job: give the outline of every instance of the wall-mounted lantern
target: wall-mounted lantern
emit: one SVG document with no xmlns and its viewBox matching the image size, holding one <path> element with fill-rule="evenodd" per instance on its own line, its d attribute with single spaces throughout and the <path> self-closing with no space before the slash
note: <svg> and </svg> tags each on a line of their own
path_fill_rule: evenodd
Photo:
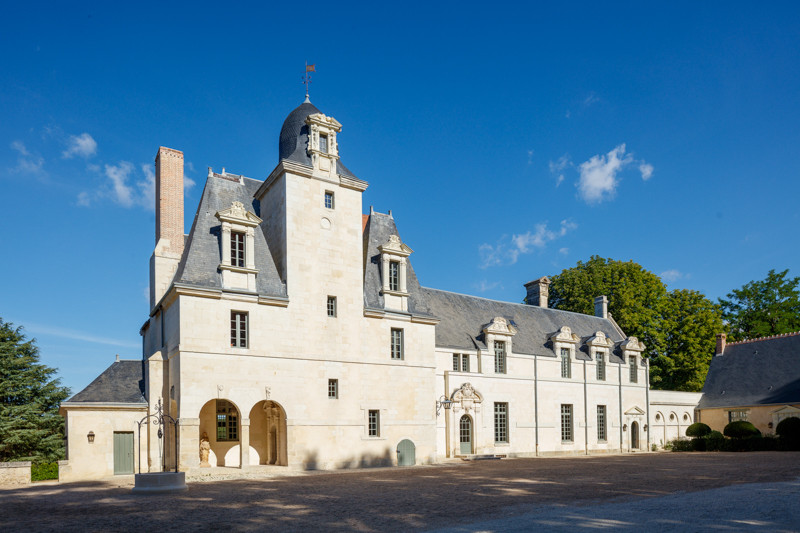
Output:
<svg viewBox="0 0 800 533">
<path fill-rule="evenodd" d="M 772 429 L 773 427 L 773 422 L 770 421 L 767 425 L 769 429 Z"/>
<path fill-rule="evenodd" d="M 643 429 L 646 433 L 648 430 L 648 426 L 646 423 L 643 427 Z"/>
<path fill-rule="evenodd" d="M 627 424 L 623 424 L 623 432 L 626 432 L 628 427 Z"/>
<path fill-rule="evenodd" d="M 88 443 L 92 444 L 93 443 L 95 439 L 95 435 L 93 431 L 90 431 L 87 435 Z"/>
</svg>

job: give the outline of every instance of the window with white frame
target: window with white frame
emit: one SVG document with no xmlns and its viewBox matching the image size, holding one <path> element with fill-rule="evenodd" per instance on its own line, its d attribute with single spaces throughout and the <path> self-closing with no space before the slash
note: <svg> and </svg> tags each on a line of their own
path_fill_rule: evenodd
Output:
<svg viewBox="0 0 800 533">
<path fill-rule="evenodd" d="M 560 352 L 561 356 L 561 378 L 571 378 L 571 369 L 570 350 L 567 348 L 561 348 Z"/>
<path fill-rule="evenodd" d="M 629 371 L 630 383 L 638 383 L 638 371 L 637 358 L 634 354 L 629 357 Z"/>
<path fill-rule="evenodd" d="M 404 353 L 403 344 L 404 340 L 403 329 L 395 328 L 391 328 L 391 359 L 402 360 L 404 357 Z"/>
<path fill-rule="evenodd" d="M 327 317 L 337 317 L 337 300 L 335 296 L 327 296 Z"/>
<path fill-rule="evenodd" d="M 400 263 L 397 261 L 389 261 L 389 290 L 394 291 L 399 291 L 399 277 Z"/>
<path fill-rule="evenodd" d="M 505 341 L 495 341 L 494 344 L 495 366 L 495 373 L 502 374 L 506 374 L 506 345 Z"/>
<path fill-rule="evenodd" d="M 597 405 L 597 439 L 602 442 L 607 440 L 607 431 L 606 427 L 607 413 L 607 405 Z"/>
<path fill-rule="evenodd" d="M 573 404 L 561 404 L 561 438 L 562 442 L 572 442 L 574 438 L 573 433 Z"/>
<path fill-rule="evenodd" d="M 217 432 L 216 437 L 216 441 L 238 441 L 238 412 L 235 406 L 226 400 L 216 400 L 216 428 Z"/>
<path fill-rule="evenodd" d="M 231 265 L 237 267 L 245 268 L 245 242 L 246 236 L 245 232 L 233 231 L 231 233 Z"/>
<path fill-rule="evenodd" d="M 458 354 L 453 354 L 453 360 L 452 358 L 453 367 L 453 371 L 457 371 L 456 372 L 460 371 L 460 355 Z"/>
<path fill-rule="evenodd" d="M 494 434 L 496 443 L 509 443 L 508 432 L 508 403 L 504 402 L 494 402 Z"/>
<path fill-rule="evenodd" d="M 461 371 L 464 372 L 468 372 L 470 371 L 469 360 L 469 354 L 461 354 Z"/>
<path fill-rule="evenodd" d="M 601 351 L 595 352 L 596 364 L 596 379 L 599 381 L 605 381 L 606 377 L 605 354 Z"/>
<path fill-rule="evenodd" d="M 338 379 L 328 379 L 328 399 L 338 399 Z"/>
<path fill-rule="evenodd" d="M 737 410 L 732 410 L 728 411 L 728 416 L 729 422 L 740 421 L 748 421 L 749 417 L 749 409 L 739 409 Z"/>
<path fill-rule="evenodd" d="M 380 437 L 380 410 L 368 410 L 368 436 L 373 437 Z"/>
<path fill-rule="evenodd" d="M 248 348 L 248 313 L 239 311 L 231 311 L 231 347 L 244 348 Z"/>
<path fill-rule="evenodd" d="M 320 134 L 319 139 L 319 148 L 320 152 L 327 154 L 328 152 L 328 136 L 324 134 Z"/>
<path fill-rule="evenodd" d="M 324 198 L 324 204 L 325 208 L 332 209 L 334 209 L 334 193 L 331 191 L 325 191 Z"/>
</svg>

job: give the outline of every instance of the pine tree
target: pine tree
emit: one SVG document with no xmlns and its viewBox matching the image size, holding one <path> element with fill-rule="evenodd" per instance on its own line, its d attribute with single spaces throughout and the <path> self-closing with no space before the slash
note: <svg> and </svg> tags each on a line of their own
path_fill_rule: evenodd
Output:
<svg viewBox="0 0 800 533">
<path fill-rule="evenodd" d="M 0 317 L 0 462 L 26 460 L 37 462 L 58 460 L 63 458 L 64 420 L 58 413 L 59 404 L 70 395 L 69 389 L 60 385 L 60 379 L 54 378 L 56 370 L 39 363 L 39 350 L 34 340 L 27 341 L 21 327 L 14 328 L 13 324 L 4 321 Z"/>
</svg>

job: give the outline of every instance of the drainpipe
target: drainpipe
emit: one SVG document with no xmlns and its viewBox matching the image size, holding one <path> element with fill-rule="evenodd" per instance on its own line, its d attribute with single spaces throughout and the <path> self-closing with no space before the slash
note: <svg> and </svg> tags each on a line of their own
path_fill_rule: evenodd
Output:
<svg viewBox="0 0 800 533">
<path fill-rule="evenodd" d="M 445 407 L 445 427 L 446 449 L 446 458 L 451 458 L 450 435 L 450 409 Z M 444 391 L 445 399 L 449 399 L 448 390 L 449 392 L 449 371 L 445 370 L 444 373 Z"/>
<path fill-rule="evenodd" d="M 618 375 L 619 383 L 618 387 L 619 391 L 618 393 L 619 401 L 619 415 L 620 423 L 619 421 L 620 443 L 620 450 L 622 453 L 624 445 L 623 424 L 623 410 L 622 387 L 622 364 L 619 364 L 619 377 Z M 624 360 L 624 351 L 623 353 L 623 362 Z"/>
<path fill-rule="evenodd" d="M 584 391 L 584 423 L 585 445 L 585 455 L 589 455 L 588 448 L 588 407 L 587 370 L 586 362 L 584 359 L 583 363 L 584 385 L 583 387 Z"/>
<path fill-rule="evenodd" d="M 650 423 L 650 407 L 649 392 L 650 388 L 649 377 L 649 358 L 641 358 L 644 364 L 646 369 L 646 421 L 647 429 L 646 433 L 647 445 L 647 451 L 651 450 L 650 434 L 652 430 Z"/>
<path fill-rule="evenodd" d="M 538 407 L 538 360 L 536 355 L 534 353 L 534 403 L 535 425 L 535 456 L 539 457 L 539 430 Z"/>
</svg>

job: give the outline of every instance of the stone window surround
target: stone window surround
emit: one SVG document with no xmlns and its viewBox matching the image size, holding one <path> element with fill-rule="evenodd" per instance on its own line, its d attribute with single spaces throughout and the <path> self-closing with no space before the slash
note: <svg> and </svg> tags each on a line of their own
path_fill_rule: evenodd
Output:
<svg viewBox="0 0 800 533">
<path fill-rule="evenodd" d="M 323 202 L 324 208 L 333 210 L 335 207 L 335 192 L 327 190 L 324 193 Z"/>
<path fill-rule="evenodd" d="M 328 379 L 328 399 L 339 399 L 338 379 L 333 379 Z"/>
<path fill-rule="evenodd" d="M 252 285 L 254 286 L 255 277 L 258 272 L 255 266 L 255 243 L 255 229 L 262 221 L 259 217 L 246 210 L 242 203 L 233 201 L 230 208 L 217 212 L 216 217 L 221 221 L 222 258 L 218 268 L 223 272 L 223 286 L 226 286 L 226 272 L 248 273 L 248 277 L 252 277 Z M 234 266 L 231 257 L 231 239 L 234 232 L 243 233 L 245 237 L 245 267 Z"/>
<path fill-rule="evenodd" d="M 413 251 L 401 241 L 397 235 L 390 235 L 389 240 L 385 244 L 380 246 L 381 258 L 382 289 L 380 294 L 387 294 L 405 297 L 408 297 L 407 284 L 407 258 Z M 395 261 L 398 265 L 398 285 L 397 290 L 393 290 L 390 285 L 390 263 Z"/>
<path fill-rule="evenodd" d="M 571 379 L 572 377 L 571 367 L 580 339 L 576 334 L 572 333 L 570 326 L 562 326 L 557 332 L 550 336 L 549 340 L 552 342 L 554 351 L 561 359 L 561 350 L 565 349 L 569 351 L 570 370 L 569 377 L 562 377 L 562 379 Z"/>
<path fill-rule="evenodd" d="M 405 342 L 404 335 L 404 328 L 390 328 L 390 359 L 396 361 L 404 360 L 404 346 Z"/>
<path fill-rule="evenodd" d="M 505 359 L 506 357 L 505 371 L 501 374 L 507 374 L 509 369 L 508 365 L 508 361 L 513 351 L 513 345 L 512 338 L 517 332 L 516 328 L 512 325 L 504 317 L 495 317 L 483 330 L 485 343 L 487 347 L 488 354 L 494 357 L 495 353 L 495 342 L 500 341 L 505 343 Z"/>
</svg>

